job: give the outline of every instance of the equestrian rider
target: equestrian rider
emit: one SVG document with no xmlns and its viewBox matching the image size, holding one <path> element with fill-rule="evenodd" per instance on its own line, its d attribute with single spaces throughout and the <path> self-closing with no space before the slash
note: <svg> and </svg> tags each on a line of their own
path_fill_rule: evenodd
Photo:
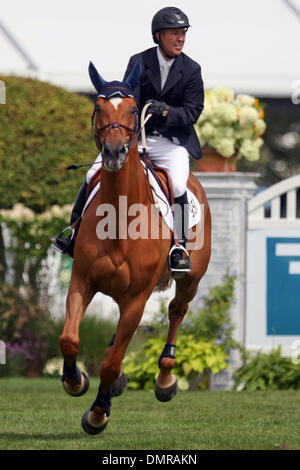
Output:
<svg viewBox="0 0 300 470">
<path fill-rule="evenodd" d="M 146 124 L 147 148 L 151 161 L 157 166 L 164 168 L 168 173 L 172 182 L 174 197 L 174 224 L 180 246 L 172 250 L 170 269 L 179 269 L 185 272 L 190 270 L 190 263 L 185 251 L 188 232 L 188 214 L 187 183 L 189 172 L 189 154 L 199 160 L 203 154 L 194 127 L 203 109 L 204 95 L 200 65 L 182 52 L 185 41 L 186 32 L 190 26 L 188 18 L 178 7 L 167 7 L 158 11 L 154 16 L 152 22 L 152 36 L 156 46 L 135 55 L 130 58 L 124 78 L 125 80 L 138 60 L 142 67 L 142 73 L 139 85 L 135 89 L 134 93 L 140 112 L 148 101 L 152 103 L 147 111 L 153 115 Z M 84 206 L 87 186 L 93 175 L 99 168 L 101 160 L 101 153 L 87 173 L 85 182 L 81 188 L 74 206 L 71 218 L 71 224 L 80 216 Z M 62 252 L 68 252 L 70 238 L 58 238 L 52 240 L 56 249 Z"/>
</svg>

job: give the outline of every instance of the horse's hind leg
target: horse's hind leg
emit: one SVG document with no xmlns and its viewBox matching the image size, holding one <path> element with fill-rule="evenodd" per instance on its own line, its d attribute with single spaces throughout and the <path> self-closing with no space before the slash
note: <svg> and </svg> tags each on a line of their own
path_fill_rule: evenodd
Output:
<svg viewBox="0 0 300 470">
<path fill-rule="evenodd" d="M 79 369 L 76 365 L 76 359 L 79 348 L 79 326 L 84 313 L 94 294 L 88 289 L 86 289 L 84 282 L 72 277 L 72 279 L 68 293 L 66 304 L 66 317 L 63 331 L 59 341 L 60 347 L 64 360 L 64 367 L 62 380 L 65 391 L 72 396 L 82 396 L 87 390 L 89 385 L 87 376 L 79 370 Z"/>
<path fill-rule="evenodd" d="M 156 397 L 158 400 L 163 402 L 171 400 L 176 394 L 178 389 L 176 376 L 172 375 L 172 370 L 176 364 L 175 354 L 176 342 L 176 337 L 177 331 L 188 309 L 188 304 L 196 294 L 199 281 L 195 281 L 190 284 L 186 284 L 187 279 L 181 281 L 177 281 L 176 288 L 176 295 L 169 305 L 169 326 L 167 338 L 165 346 L 159 359 L 159 365 L 160 371 L 156 381 L 155 392 Z"/>
</svg>

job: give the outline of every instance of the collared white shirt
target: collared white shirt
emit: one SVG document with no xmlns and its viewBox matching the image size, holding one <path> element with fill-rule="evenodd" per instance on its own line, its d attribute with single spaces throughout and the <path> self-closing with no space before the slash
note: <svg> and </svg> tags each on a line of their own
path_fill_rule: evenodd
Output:
<svg viewBox="0 0 300 470">
<path fill-rule="evenodd" d="M 175 58 L 172 59 L 168 61 L 166 60 L 165 59 L 161 53 L 159 47 L 157 47 L 157 55 L 160 69 L 161 79 L 161 90 L 162 90 L 164 86 L 166 81 L 171 67 L 175 59 Z"/>
</svg>

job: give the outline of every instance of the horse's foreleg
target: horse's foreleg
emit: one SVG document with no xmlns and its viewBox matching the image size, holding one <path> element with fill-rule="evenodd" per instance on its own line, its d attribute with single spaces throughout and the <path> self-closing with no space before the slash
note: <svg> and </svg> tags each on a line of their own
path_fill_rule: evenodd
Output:
<svg viewBox="0 0 300 470">
<path fill-rule="evenodd" d="M 82 424 L 84 430 L 91 434 L 98 434 L 104 430 L 108 421 L 108 417 L 110 413 L 111 399 L 115 395 L 113 386 L 120 375 L 122 362 L 128 345 L 142 317 L 146 300 L 145 296 L 134 300 L 127 304 L 120 305 L 120 317 L 113 343 L 107 348 L 106 357 L 103 362 L 100 369 L 100 384 L 98 394 L 91 408 L 83 415 Z"/>
<path fill-rule="evenodd" d="M 86 392 L 88 385 L 88 379 L 84 373 L 81 373 L 76 364 L 76 359 L 79 348 L 79 326 L 84 313 L 93 296 L 93 294 L 84 288 L 83 283 L 72 280 L 67 297 L 66 306 L 66 317 L 63 331 L 59 341 L 60 347 L 64 360 L 64 367 L 62 380 L 65 391 L 74 396 L 79 396 Z"/>
</svg>

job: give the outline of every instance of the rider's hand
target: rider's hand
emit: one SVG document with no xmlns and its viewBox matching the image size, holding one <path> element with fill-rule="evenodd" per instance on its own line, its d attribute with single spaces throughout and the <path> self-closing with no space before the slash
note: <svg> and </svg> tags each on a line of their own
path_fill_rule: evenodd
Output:
<svg viewBox="0 0 300 470">
<path fill-rule="evenodd" d="M 152 115 L 158 117 L 166 117 L 168 113 L 168 106 L 166 103 L 151 99 L 147 101 L 146 104 L 151 103 L 151 105 L 147 108 L 147 112 Z"/>
</svg>

